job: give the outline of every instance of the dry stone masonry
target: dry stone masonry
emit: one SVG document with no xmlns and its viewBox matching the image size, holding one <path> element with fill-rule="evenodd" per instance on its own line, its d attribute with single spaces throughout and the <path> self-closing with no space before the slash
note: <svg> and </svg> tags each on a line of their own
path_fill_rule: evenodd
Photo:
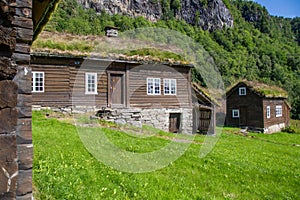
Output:
<svg viewBox="0 0 300 200">
<path fill-rule="evenodd" d="M 181 128 L 180 132 L 188 134 L 192 134 L 193 127 L 192 120 L 192 109 L 184 108 L 174 109 L 160 108 L 154 109 L 156 108 L 149 109 L 131 108 L 127 108 L 121 109 L 120 108 L 116 109 L 102 110 L 98 111 L 98 116 L 102 119 L 113 122 L 121 124 L 126 124 L 138 127 L 141 127 L 143 124 L 152 126 L 158 129 L 169 132 L 169 117 L 171 113 L 179 113 L 181 116 Z"/>
<path fill-rule="evenodd" d="M 169 131 L 169 117 L 171 113 L 178 113 L 181 115 L 181 119 L 180 132 L 187 134 L 192 134 L 193 126 L 192 121 L 193 123 L 192 113 L 192 109 L 186 108 L 172 109 L 162 108 L 160 109 L 143 109 L 141 113 L 142 113 L 142 123 L 145 124 L 150 125 L 154 127 L 165 131 Z"/>
</svg>

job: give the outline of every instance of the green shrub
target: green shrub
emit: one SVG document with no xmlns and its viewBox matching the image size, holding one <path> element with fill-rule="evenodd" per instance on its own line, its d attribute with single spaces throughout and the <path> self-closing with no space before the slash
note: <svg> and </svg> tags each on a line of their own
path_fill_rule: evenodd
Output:
<svg viewBox="0 0 300 200">
<path fill-rule="evenodd" d="M 283 129 L 282 128 L 282 132 L 284 132 L 294 134 L 300 134 L 299 128 L 298 130 L 294 125 L 293 127 L 292 125 L 287 127 Z"/>
</svg>

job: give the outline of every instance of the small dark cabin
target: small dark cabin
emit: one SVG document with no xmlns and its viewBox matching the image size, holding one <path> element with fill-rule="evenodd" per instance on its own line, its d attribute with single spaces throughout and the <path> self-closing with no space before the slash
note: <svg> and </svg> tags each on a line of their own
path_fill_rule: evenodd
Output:
<svg viewBox="0 0 300 200">
<path fill-rule="evenodd" d="M 239 127 L 244 127 L 266 133 L 271 133 L 280 131 L 283 128 L 289 125 L 290 121 L 290 107 L 287 101 L 287 92 L 280 88 L 276 86 L 272 86 L 257 82 L 251 81 L 243 80 L 231 87 L 226 94 L 227 98 L 227 104 L 226 125 L 230 126 Z"/>
</svg>

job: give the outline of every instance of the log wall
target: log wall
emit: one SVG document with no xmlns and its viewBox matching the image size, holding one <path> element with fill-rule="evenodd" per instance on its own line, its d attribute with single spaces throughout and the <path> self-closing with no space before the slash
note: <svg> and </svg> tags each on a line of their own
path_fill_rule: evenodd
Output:
<svg viewBox="0 0 300 200">
<path fill-rule="evenodd" d="M 29 64 L 30 56 L 30 47 L 32 40 L 33 33 L 32 12 L 32 0 L 7 0 L 5 1 L 0 1 L 0 199 L 32 199 L 32 157 L 33 151 L 31 131 L 31 76 Z"/>
<path fill-rule="evenodd" d="M 263 107 L 264 123 L 264 127 L 267 128 L 277 124 L 285 124 L 285 126 L 289 126 L 290 122 L 290 109 L 287 103 L 282 99 L 265 99 L 263 102 Z M 282 106 L 282 116 L 278 117 L 276 117 L 276 106 Z M 270 118 L 267 118 L 267 106 L 270 106 Z"/>
<path fill-rule="evenodd" d="M 171 67 L 164 65 L 141 65 L 143 66 L 131 67 L 129 73 L 129 85 L 128 83 L 129 91 L 128 96 L 130 103 L 130 107 L 149 108 L 186 108 L 191 107 L 191 91 L 189 83 L 189 72 L 190 68 L 178 67 Z M 147 78 L 160 78 L 161 88 L 160 90 L 161 94 L 159 95 L 147 95 Z M 164 95 L 164 79 L 176 79 L 177 88 L 176 95 Z"/>
<path fill-rule="evenodd" d="M 156 64 L 141 65 L 123 62 L 115 62 L 98 59 L 87 59 L 64 57 L 42 57 L 44 56 L 32 56 L 32 71 L 40 72 L 44 72 L 45 83 L 44 92 L 33 92 L 33 105 L 39 105 L 45 107 L 54 107 L 58 108 L 69 107 L 77 107 L 84 106 L 101 108 L 104 107 L 111 107 L 110 81 L 110 76 L 114 74 L 121 74 L 124 79 L 122 86 L 125 89 L 121 95 L 124 99 L 124 103 L 122 107 L 151 108 L 188 108 L 192 107 L 191 98 L 191 94 L 189 82 L 190 74 L 190 67 L 172 67 L 165 65 L 154 65 Z M 85 94 L 85 72 L 97 73 L 97 94 Z M 147 78 L 161 78 L 161 95 L 147 95 Z M 171 79 L 176 79 L 177 87 L 177 95 L 165 95 L 163 81 L 164 78 Z M 73 64 L 78 62 L 78 66 Z"/>
<path fill-rule="evenodd" d="M 256 94 L 249 90 L 246 85 L 238 85 L 237 87 L 232 89 L 232 93 L 228 96 L 227 97 L 227 101 L 226 124 L 230 126 L 241 127 L 245 126 L 249 127 L 258 128 L 263 128 L 264 126 L 263 115 L 263 99 Z M 240 117 L 236 118 L 232 118 L 232 110 L 235 109 L 239 109 L 240 115 Z M 242 96 L 239 95 L 239 87 L 246 87 L 246 95 Z"/>
</svg>

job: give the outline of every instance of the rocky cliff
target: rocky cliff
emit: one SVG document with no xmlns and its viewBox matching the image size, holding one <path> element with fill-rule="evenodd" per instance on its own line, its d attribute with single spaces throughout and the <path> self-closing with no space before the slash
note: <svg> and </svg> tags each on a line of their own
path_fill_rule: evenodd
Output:
<svg viewBox="0 0 300 200">
<path fill-rule="evenodd" d="M 160 19 L 168 18 L 171 15 L 176 18 L 185 20 L 188 24 L 197 25 L 201 27 L 205 30 L 214 30 L 219 29 L 225 27 L 233 27 L 233 18 L 228 9 L 225 5 L 222 0 L 76 0 L 86 8 L 91 8 L 95 10 L 100 13 L 104 11 L 109 14 L 119 14 L 126 15 L 134 17 L 140 16 L 144 17 L 149 20 L 154 22 Z"/>
</svg>

